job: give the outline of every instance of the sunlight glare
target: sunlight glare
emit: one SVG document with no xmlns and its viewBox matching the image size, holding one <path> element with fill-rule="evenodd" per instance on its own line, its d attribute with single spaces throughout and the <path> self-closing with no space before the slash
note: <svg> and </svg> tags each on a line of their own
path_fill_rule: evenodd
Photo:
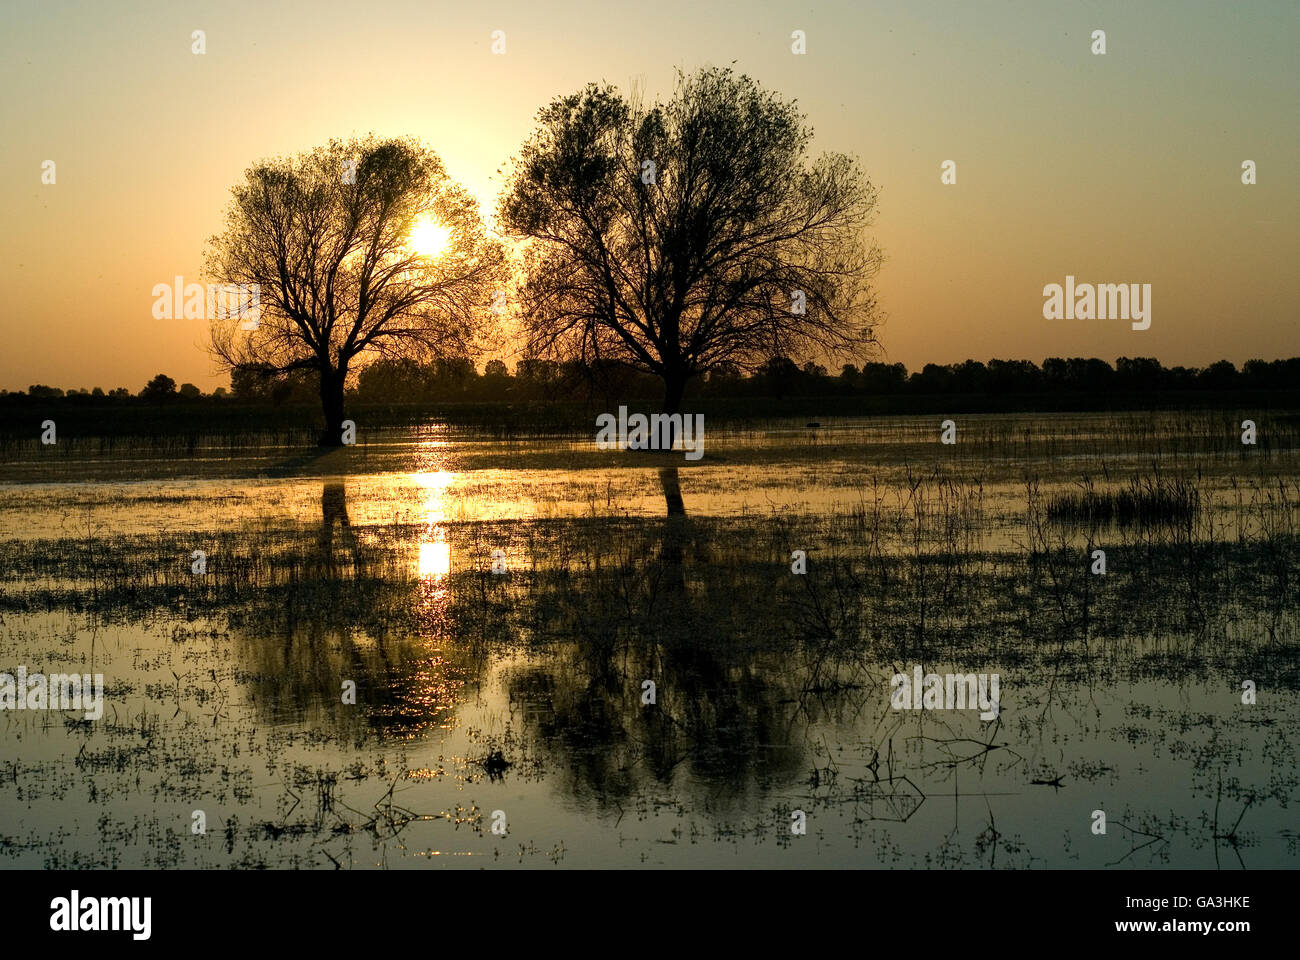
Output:
<svg viewBox="0 0 1300 960">
<path fill-rule="evenodd" d="M 428 525 L 419 547 L 417 571 L 420 580 L 440 581 L 451 572 L 451 545 L 445 538 L 445 532 L 441 526 L 445 519 L 444 504 L 444 495 L 455 477 L 454 473 L 442 470 L 414 475 L 413 480 L 426 492 L 423 507 L 424 522 Z"/>
<path fill-rule="evenodd" d="M 420 579 L 440 579 L 450 574 L 451 564 L 451 544 L 444 540 L 419 544 L 418 575 Z"/>
<path fill-rule="evenodd" d="M 411 233 L 410 239 L 411 247 L 419 256 L 431 259 L 436 259 L 444 255 L 451 245 L 451 229 L 433 218 L 423 218 L 416 223 Z"/>
</svg>

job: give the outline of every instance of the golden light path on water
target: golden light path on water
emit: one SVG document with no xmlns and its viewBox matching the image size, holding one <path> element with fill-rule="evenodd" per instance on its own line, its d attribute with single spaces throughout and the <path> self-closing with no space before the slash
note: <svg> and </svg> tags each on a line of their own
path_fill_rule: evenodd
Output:
<svg viewBox="0 0 1300 960">
<path fill-rule="evenodd" d="M 432 472 L 415 474 L 414 481 L 426 491 L 422 511 L 426 527 L 420 541 L 417 564 L 417 572 L 420 579 L 437 584 L 451 572 L 451 548 L 442 525 L 445 520 L 445 496 L 448 488 L 455 478 L 455 474 L 444 469 Z"/>
</svg>

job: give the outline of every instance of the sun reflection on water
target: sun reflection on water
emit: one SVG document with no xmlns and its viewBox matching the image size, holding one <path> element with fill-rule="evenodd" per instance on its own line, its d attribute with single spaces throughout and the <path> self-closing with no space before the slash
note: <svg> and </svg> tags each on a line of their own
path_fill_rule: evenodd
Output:
<svg viewBox="0 0 1300 960">
<path fill-rule="evenodd" d="M 418 574 L 421 579 L 425 580 L 429 579 L 440 580 L 450 573 L 451 553 L 450 544 L 444 540 L 436 540 L 420 544 L 418 560 Z M 434 535 L 442 535 L 440 530 Z"/>
<path fill-rule="evenodd" d="M 438 586 L 451 573 L 451 544 L 446 538 L 446 532 L 442 525 L 445 521 L 445 496 L 448 488 L 455 478 L 455 474 L 445 470 L 414 474 L 414 481 L 426 491 L 422 512 L 426 527 L 421 536 L 417 564 L 417 574 L 420 579 Z"/>
</svg>

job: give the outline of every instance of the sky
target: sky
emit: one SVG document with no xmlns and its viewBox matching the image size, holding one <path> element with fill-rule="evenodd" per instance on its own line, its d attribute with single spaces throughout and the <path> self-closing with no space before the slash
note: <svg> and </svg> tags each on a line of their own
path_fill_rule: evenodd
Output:
<svg viewBox="0 0 1300 960">
<path fill-rule="evenodd" d="M 853 153 L 882 194 L 872 234 L 888 256 L 877 285 L 887 320 L 879 332 L 884 360 L 909 366 L 1002 358 L 1155 356 L 1168 366 L 1300 355 L 1300 76 L 1300 4 L 1294 0 L 1133 2 L 713 2 L 389 2 L 71 3 L 6 0 L 0 10 L 0 332 L 0 389 L 141 386 L 159 371 L 208 390 L 228 382 L 203 351 L 203 320 L 154 320 L 152 288 L 177 276 L 198 282 L 205 240 L 220 230 L 230 191 L 251 163 L 355 134 L 416 135 L 441 156 L 450 174 L 492 210 L 503 180 L 496 172 L 531 133 L 538 108 L 595 80 L 666 98 L 678 69 L 731 65 L 798 104 L 815 130 L 814 150 Z M 1151 328 L 1136 332 L 1126 320 L 1043 319 L 1044 286 L 1076 282 L 1151 284 Z M 506 53 L 492 54 L 492 31 L 505 31 Z M 192 53 L 192 32 L 205 30 L 206 53 Z M 955 162 L 956 184 L 941 183 L 941 164 Z M 1256 162 L 1256 184 L 1241 183 L 1245 160 Z M 791 52 L 794 30 L 805 31 L 806 54 Z M 46 160 L 55 161 L 55 184 L 41 183 Z M 1091 52 L 1098 29 L 1105 31 L 1106 54 Z"/>
</svg>

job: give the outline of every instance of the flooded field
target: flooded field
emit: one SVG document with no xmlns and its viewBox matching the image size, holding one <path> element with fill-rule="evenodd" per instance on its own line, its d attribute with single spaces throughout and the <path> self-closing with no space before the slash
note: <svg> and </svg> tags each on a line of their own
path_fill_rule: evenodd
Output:
<svg viewBox="0 0 1300 960">
<path fill-rule="evenodd" d="M 1300 734 L 1300 416 L 1198 411 L 1188 413 L 956 417 L 957 443 L 940 444 L 939 417 L 781 422 L 709 430 L 703 458 L 596 450 L 589 437 L 486 440 L 438 425 L 362 433 L 358 446 L 322 454 L 266 436 L 127 442 L 71 437 L 54 448 L 8 447 L 0 464 L 0 672 L 103 674 L 103 717 L 72 710 L 0 710 L 0 867 L 937 867 L 1285 868 L 1300 864 L 1297 751 Z M 999 709 L 896 708 L 892 679 L 922 673 L 999 676 Z M 1242 444 L 1240 422 L 1257 421 L 1259 443 Z"/>
</svg>

